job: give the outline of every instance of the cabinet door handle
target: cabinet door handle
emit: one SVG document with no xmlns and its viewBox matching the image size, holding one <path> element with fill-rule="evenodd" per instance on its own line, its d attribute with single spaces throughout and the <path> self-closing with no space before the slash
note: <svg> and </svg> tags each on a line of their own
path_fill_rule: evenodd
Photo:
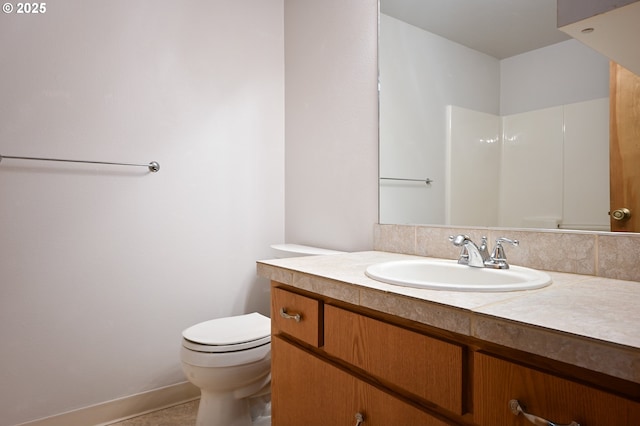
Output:
<svg viewBox="0 0 640 426">
<path fill-rule="evenodd" d="M 355 426 L 361 426 L 364 422 L 364 416 L 360 413 L 356 413 L 355 418 L 356 418 L 356 422 Z"/>
<path fill-rule="evenodd" d="M 280 311 L 281 318 L 282 317 L 286 319 L 293 319 L 297 322 L 300 322 L 302 318 L 301 315 L 300 313 L 292 314 L 287 313 L 286 308 L 281 308 Z"/>
<path fill-rule="evenodd" d="M 513 399 L 509 401 L 509 406 L 513 414 L 517 416 L 521 412 L 528 421 L 537 426 L 580 426 L 580 424 L 574 421 L 567 425 L 563 425 L 557 424 L 539 417 L 525 412 L 521 406 L 518 400 Z"/>
</svg>

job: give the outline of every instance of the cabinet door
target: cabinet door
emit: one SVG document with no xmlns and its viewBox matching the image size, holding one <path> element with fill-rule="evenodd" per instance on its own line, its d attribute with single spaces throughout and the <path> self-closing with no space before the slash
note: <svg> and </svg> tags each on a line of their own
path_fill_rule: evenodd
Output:
<svg viewBox="0 0 640 426">
<path fill-rule="evenodd" d="M 459 346 L 333 306 L 325 304 L 325 325 L 324 350 L 328 353 L 364 370 L 375 378 L 380 379 L 399 387 L 457 414 L 463 414 L 463 348 Z"/>
<path fill-rule="evenodd" d="M 373 386 L 359 380 L 348 373 L 305 351 L 275 336 L 272 343 L 272 426 L 356 426 L 356 414 L 361 414 L 364 419 L 361 426 L 443 426 L 447 424 L 423 411 L 392 396 Z"/>
<path fill-rule="evenodd" d="M 496 426 L 509 425 L 532 426 L 521 414 L 517 416 L 512 413 L 509 407 L 509 400 L 517 399 L 527 412 L 559 425 L 570 424 L 573 420 L 583 426 L 615 426 L 640 425 L 640 403 L 636 402 L 568 380 L 564 379 L 481 353 L 476 353 L 474 357 L 474 418 L 477 425 Z"/>
</svg>

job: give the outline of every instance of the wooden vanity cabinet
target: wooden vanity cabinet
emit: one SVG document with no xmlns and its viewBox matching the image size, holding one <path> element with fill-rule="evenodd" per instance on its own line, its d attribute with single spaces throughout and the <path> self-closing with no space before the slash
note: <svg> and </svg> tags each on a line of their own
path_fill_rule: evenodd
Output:
<svg viewBox="0 0 640 426">
<path fill-rule="evenodd" d="M 334 426 L 358 424 L 357 414 L 363 417 L 362 426 L 400 426 L 407 425 L 442 426 L 449 424 L 405 396 L 415 394 L 417 400 L 421 398 L 427 402 L 432 396 L 457 412 L 461 412 L 462 348 L 446 343 L 339 308 L 274 285 L 272 289 L 272 422 L 274 426 L 294 426 L 303 425 Z M 438 379 L 424 381 L 425 377 L 445 378 L 451 373 L 453 379 L 447 381 L 445 393 L 436 388 Z"/>
<path fill-rule="evenodd" d="M 316 425 L 321 426 L 359 425 L 364 426 L 470 425 L 485 426 L 530 426 L 534 423 L 511 411 L 509 402 L 516 399 L 526 412 L 553 423 L 540 422 L 535 424 L 571 425 L 572 420 L 581 426 L 640 426 L 640 385 L 569 366 L 545 358 L 533 356 L 466 337 L 433 331 L 421 326 L 301 291 L 273 282 L 272 287 L 272 426 Z M 357 413 L 365 420 L 358 424 Z"/>
</svg>

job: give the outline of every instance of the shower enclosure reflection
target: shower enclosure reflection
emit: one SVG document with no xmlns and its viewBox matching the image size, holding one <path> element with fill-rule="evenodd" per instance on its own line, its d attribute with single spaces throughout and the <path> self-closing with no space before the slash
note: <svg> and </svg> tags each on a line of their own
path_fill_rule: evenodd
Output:
<svg viewBox="0 0 640 426">
<path fill-rule="evenodd" d="M 380 91 L 380 176 L 424 180 L 420 182 L 380 179 L 380 223 L 519 227 L 609 230 L 609 165 L 608 161 L 609 121 L 609 60 L 596 52 L 555 30 L 555 21 L 545 25 L 558 33 L 558 39 L 546 41 L 532 51 L 502 54 L 495 50 L 487 54 L 417 26 L 418 12 L 409 12 L 410 4 L 439 8 L 457 5 L 467 15 L 475 15 L 460 0 L 444 2 L 429 1 L 381 0 L 379 47 Z M 504 22 L 483 25 L 501 31 L 501 38 L 511 37 Z M 535 5 L 555 8 L 555 1 L 530 0 Z M 430 14 L 445 18 L 453 12 L 440 10 Z M 455 27 L 457 18 L 451 18 L 447 29 Z M 434 180 L 429 186 L 423 182 L 426 178 Z M 515 2 L 504 2 L 503 9 Z"/>
</svg>

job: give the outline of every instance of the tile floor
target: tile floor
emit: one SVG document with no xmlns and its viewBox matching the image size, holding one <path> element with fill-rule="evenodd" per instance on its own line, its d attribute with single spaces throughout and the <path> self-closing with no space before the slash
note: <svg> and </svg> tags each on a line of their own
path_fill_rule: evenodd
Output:
<svg viewBox="0 0 640 426">
<path fill-rule="evenodd" d="M 119 422 L 111 424 L 110 426 L 191 426 L 195 425 L 199 401 L 199 399 L 190 402 L 160 410 Z"/>
<path fill-rule="evenodd" d="M 109 426 L 194 426 L 196 423 L 197 414 L 199 403 L 199 399 L 142 415 L 122 421 L 110 424 Z M 262 396 L 250 400 L 252 417 L 254 426 L 271 426 L 271 411 L 270 396 Z"/>
</svg>

